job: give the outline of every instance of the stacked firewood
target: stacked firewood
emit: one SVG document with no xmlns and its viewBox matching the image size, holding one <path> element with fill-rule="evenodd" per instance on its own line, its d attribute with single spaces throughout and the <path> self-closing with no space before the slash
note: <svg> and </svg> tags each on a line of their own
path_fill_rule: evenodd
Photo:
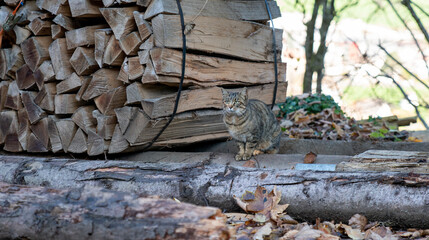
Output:
<svg viewBox="0 0 429 240">
<path fill-rule="evenodd" d="M 182 47 L 181 25 L 175 0 L 29 0 L 20 7 L 16 15 L 17 22 L 11 31 L 5 33 L 0 54 L 0 143 L 7 152 L 67 152 L 94 155 L 120 152 L 146 146 L 165 124 L 172 112 L 181 73 Z M 153 146 L 173 146 L 228 137 L 227 131 L 222 121 L 222 96 L 220 87 L 239 89 L 247 85 L 250 97 L 271 103 L 274 85 L 274 58 L 272 42 L 272 32 L 267 22 L 268 14 L 263 0 L 246 1 L 240 0 L 181 0 L 186 26 L 187 49 L 184 88 L 176 116 L 173 121 Z M 286 64 L 279 61 L 277 102 L 284 101 L 286 90 L 285 74 Z M 20 0 L 6 0 L 0 8 L 0 24 L 4 24 L 7 17 Z M 281 16 L 275 1 L 268 1 L 273 18 Z M 278 59 L 280 56 L 282 31 L 277 28 L 276 32 Z"/>
</svg>

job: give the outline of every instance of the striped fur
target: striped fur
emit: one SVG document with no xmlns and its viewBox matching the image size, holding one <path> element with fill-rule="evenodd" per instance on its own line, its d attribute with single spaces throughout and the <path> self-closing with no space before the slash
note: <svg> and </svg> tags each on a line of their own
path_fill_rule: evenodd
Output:
<svg viewBox="0 0 429 240">
<path fill-rule="evenodd" d="M 229 92 L 223 89 L 222 89 L 224 108 L 224 121 L 232 137 L 236 140 L 239 147 L 239 151 L 235 157 L 237 161 L 250 159 L 254 155 L 261 153 L 277 153 L 278 151 L 281 135 L 281 129 L 272 111 L 268 108 L 264 102 L 253 99 L 248 100 L 247 89 L 245 88 L 240 92 Z"/>
</svg>

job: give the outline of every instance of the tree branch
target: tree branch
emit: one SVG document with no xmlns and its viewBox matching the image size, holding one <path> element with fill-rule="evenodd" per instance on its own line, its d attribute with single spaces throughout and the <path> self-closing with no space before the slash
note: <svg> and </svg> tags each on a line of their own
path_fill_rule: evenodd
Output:
<svg viewBox="0 0 429 240">
<path fill-rule="evenodd" d="M 424 35 L 426 39 L 426 40 L 429 44 L 429 35 L 422 23 L 420 19 L 415 12 L 411 5 L 410 0 L 402 0 L 401 2 L 409 11 L 416 22 L 418 26 Z"/>
<path fill-rule="evenodd" d="M 420 7 L 420 6 L 413 2 L 410 3 L 412 4 L 416 7 L 424 14 L 428 17 L 429 17 L 429 12 L 428 14 L 425 10 L 424 12 L 424 9 Z"/>
</svg>

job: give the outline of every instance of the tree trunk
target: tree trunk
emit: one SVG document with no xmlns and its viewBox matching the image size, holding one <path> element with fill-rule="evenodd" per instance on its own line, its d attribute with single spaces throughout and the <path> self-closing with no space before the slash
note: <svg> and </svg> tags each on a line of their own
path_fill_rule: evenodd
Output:
<svg viewBox="0 0 429 240">
<path fill-rule="evenodd" d="M 314 39 L 316 20 L 318 15 L 318 11 L 322 0 L 315 0 L 312 14 L 312 18 L 305 24 L 307 29 L 306 32 L 305 48 L 306 58 L 306 68 L 304 76 L 303 87 L 303 92 L 306 93 L 311 93 L 312 91 L 312 87 L 313 71 L 314 73 L 313 66 L 313 57 Z"/>
<path fill-rule="evenodd" d="M 133 155 L 120 155 L 126 160 L 80 160 L 51 158 L 19 157 L 0 155 L 0 181 L 11 183 L 45 186 L 62 189 L 69 188 L 79 188 L 87 186 L 98 186 L 119 191 L 131 192 L 146 195 L 156 195 L 166 198 L 174 197 L 182 201 L 203 205 L 215 206 L 230 211 L 238 208 L 233 199 L 232 195 L 241 196 L 246 190 L 253 191 L 259 185 L 268 188 L 277 187 L 282 193 L 282 204 L 289 203 L 288 214 L 307 221 L 313 221 L 318 217 L 324 220 L 346 221 L 355 213 L 363 214 L 371 221 L 388 221 L 392 226 L 429 228 L 429 220 L 427 214 L 429 210 L 429 176 L 425 174 L 414 174 L 394 172 L 355 172 L 291 170 L 302 156 L 292 155 L 261 155 L 256 158 L 260 168 L 242 168 L 244 162 L 234 161 L 233 154 L 149 152 Z M 339 162 L 350 160 L 348 156 L 327 156 L 319 155 L 316 161 Z"/>
<path fill-rule="evenodd" d="M 51 189 L 43 187 L 31 187 L 4 183 L 0 183 L 0 200 L 1 204 L 0 221 L 0 239 L 7 239 L 229 239 L 230 236 L 220 209 L 209 207 L 200 207 L 184 203 L 178 203 L 173 200 L 168 200 L 153 198 L 144 198 L 139 195 L 114 191 L 91 187 L 67 190 L 61 189 Z"/>
</svg>

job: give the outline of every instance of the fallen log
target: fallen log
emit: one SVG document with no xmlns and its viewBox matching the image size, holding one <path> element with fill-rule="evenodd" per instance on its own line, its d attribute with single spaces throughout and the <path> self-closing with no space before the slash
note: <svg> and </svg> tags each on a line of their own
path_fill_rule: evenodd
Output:
<svg viewBox="0 0 429 240">
<path fill-rule="evenodd" d="M 259 185 L 268 188 L 277 187 L 282 193 L 281 204 L 290 203 L 287 212 L 293 217 L 312 222 L 318 217 L 324 220 L 346 221 L 357 212 L 364 215 L 371 221 L 384 221 L 393 226 L 428 228 L 429 222 L 427 215 L 429 211 L 428 198 L 429 175 L 425 174 L 415 174 L 392 172 L 360 172 L 310 171 L 292 170 L 296 162 L 302 162 L 304 155 L 261 155 L 256 158 L 260 168 L 249 168 L 243 167 L 244 162 L 236 162 L 231 154 L 163 152 L 146 152 L 133 155 L 123 155 L 114 161 L 98 160 L 81 160 L 0 155 L 0 181 L 30 185 L 42 185 L 60 189 L 69 188 L 79 188 L 87 186 L 99 186 L 119 191 L 132 192 L 144 195 L 158 195 L 165 198 L 174 197 L 182 201 L 203 205 L 208 205 L 231 211 L 238 208 L 233 199 L 233 195 L 240 196 L 247 190 L 252 191 Z M 316 162 L 327 163 L 346 161 L 352 157 L 344 156 L 328 156 L 318 155 Z"/>
<path fill-rule="evenodd" d="M 0 202 L 2 203 L 0 215 L 0 238 L 5 239 L 23 238 L 28 239 L 229 239 L 230 235 L 225 223 L 226 219 L 219 209 L 211 207 L 200 207 L 184 203 L 178 203 L 173 200 L 140 197 L 139 195 L 114 191 L 91 187 L 69 190 L 40 187 L 33 187 L 4 183 L 0 183 Z"/>
</svg>

